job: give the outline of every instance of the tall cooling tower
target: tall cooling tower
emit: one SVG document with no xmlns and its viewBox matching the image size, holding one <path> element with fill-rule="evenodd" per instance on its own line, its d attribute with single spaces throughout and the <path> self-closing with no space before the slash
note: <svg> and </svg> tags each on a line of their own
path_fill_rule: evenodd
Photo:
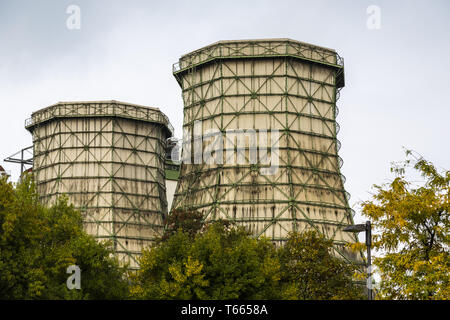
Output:
<svg viewBox="0 0 450 320">
<path fill-rule="evenodd" d="M 159 109 L 113 101 L 96 101 L 94 102 L 61 102 L 33 113 L 31 118 L 27 120 L 26 127 L 33 135 L 34 155 L 34 173 L 38 192 L 43 203 L 52 204 L 62 194 L 68 195 L 70 202 L 83 213 L 86 231 L 101 240 L 112 240 L 120 261 L 130 263 L 131 268 L 138 268 L 136 258 L 141 252 L 142 248 L 151 244 L 155 237 L 160 235 L 163 228 L 163 217 L 167 212 L 164 165 L 166 139 L 172 135 L 173 129 L 165 115 Z"/>
<path fill-rule="evenodd" d="M 342 231 L 343 227 L 353 224 L 352 213 L 348 203 L 348 195 L 344 189 L 344 178 L 340 171 L 342 161 L 338 154 L 340 144 L 337 138 L 339 127 L 335 120 L 338 112 L 336 104 L 340 90 L 344 85 L 343 61 L 334 50 L 286 39 L 267 39 L 261 40 L 221 41 L 184 55 L 174 66 L 173 73 L 181 88 L 184 105 L 183 161 L 173 207 L 200 211 L 206 220 L 229 219 L 247 227 L 255 236 L 267 236 L 275 242 L 282 243 L 290 231 L 316 230 L 335 242 L 336 254 L 352 260 L 361 260 L 346 249 L 345 244 L 356 240 L 355 236 Z"/>
</svg>

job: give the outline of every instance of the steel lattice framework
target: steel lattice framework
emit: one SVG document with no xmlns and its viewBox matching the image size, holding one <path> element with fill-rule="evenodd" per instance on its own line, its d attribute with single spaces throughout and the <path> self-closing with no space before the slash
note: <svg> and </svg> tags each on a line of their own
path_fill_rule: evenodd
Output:
<svg viewBox="0 0 450 320">
<path fill-rule="evenodd" d="M 27 120 L 25 126 L 32 133 L 34 149 L 34 172 L 38 192 L 43 203 L 52 204 L 62 194 L 68 195 L 70 202 L 83 213 L 86 231 L 99 239 L 112 240 L 120 261 L 130 263 L 130 268 L 138 268 L 136 256 L 140 254 L 143 247 L 149 245 L 161 232 L 163 228 L 162 220 L 167 211 L 164 168 L 166 139 L 172 135 L 173 129 L 165 115 L 158 109 L 114 101 L 95 101 L 91 102 L 61 102 L 33 113 L 31 118 Z"/>
<path fill-rule="evenodd" d="M 361 257 L 344 248 L 346 243 L 357 241 L 355 235 L 342 232 L 343 227 L 353 224 L 352 213 L 348 203 L 349 194 L 344 190 L 345 177 L 339 172 L 343 161 L 338 155 L 340 144 L 337 138 L 339 127 L 336 121 L 339 91 L 344 85 L 344 72 L 343 59 L 333 50 L 288 39 L 265 39 L 259 40 L 221 41 L 185 55 L 173 67 L 173 73 L 181 88 L 184 105 L 184 119 L 183 128 L 189 137 L 195 137 L 194 124 L 200 120 L 202 132 L 213 129 L 220 131 L 225 142 L 227 133 L 245 130 L 279 130 L 279 150 L 277 155 L 272 149 L 272 156 L 279 156 L 279 170 L 273 175 L 260 174 L 264 163 L 231 164 L 183 163 L 174 201 L 173 208 L 193 209 L 202 212 L 206 220 L 229 219 L 246 226 L 257 236 L 266 236 L 278 243 L 285 241 L 288 232 L 314 229 L 334 241 L 336 254 L 353 261 L 361 261 Z M 190 158 L 197 157 L 192 149 Z M 208 147 L 203 141 L 202 150 Z"/>
</svg>

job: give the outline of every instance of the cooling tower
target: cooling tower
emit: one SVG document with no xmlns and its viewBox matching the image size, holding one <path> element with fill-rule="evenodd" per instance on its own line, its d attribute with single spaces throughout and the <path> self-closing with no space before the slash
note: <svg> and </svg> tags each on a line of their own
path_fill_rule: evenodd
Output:
<svg viewBox="0 0 450 320">
<path fill-rule="evenodd" d="M 184 105 L 183 138 L 183 161 L 174 200 L 173 207 L 202 212 L 205 220 L 228 219 L 245 226 L 256 236 L 265 236 L 280 244 L 286 240 L 288 232 L 314 229 L 335 242 L 335 254 L 351 260 L 361 260 L 346 249 L 345 244 L 356 240 L 354 235 L 342 231 L 343 227 L 353 224 L 352 213 L 348 203 L 348 195 L 344 189 L 344 178 L 340 171 L 342 161 L 338 154 L 340 144 L 337 138 L 339 127 L 335 120 L 338 110 L 336 104 L 340 90 L 344 85 L 343 59 L 333 50 L 288 39 L 267 39 L 259 40 L 220 41 L 182 56 L 174 66 L 173 73 L 181 88 Z"/>
<path fill-rule="evenodd" d="M 163 228 L 163 217 L 167 212 L 164 165 L 166 139 L 172 135 L 173 129 L 165 115 L 159 109 L 113 101 L 97 101 L 93 102 L 61 102 L 33 113 L 31 119 L 27 119 L 26 126 L 33 136 L 34 154 L 34 172 L 37 189 L 43 204 L 52 204 L 61 194 L 66 194 L 70 202 L 83 213 L 86 231 L 100 240 L 112 240 L 120 261 L 130 263 L 131 268 L 138 268 L 136 258 L 141 252 L 142 248 L 151 244 L 155 237 L 161 235 Z"/>
</svg>

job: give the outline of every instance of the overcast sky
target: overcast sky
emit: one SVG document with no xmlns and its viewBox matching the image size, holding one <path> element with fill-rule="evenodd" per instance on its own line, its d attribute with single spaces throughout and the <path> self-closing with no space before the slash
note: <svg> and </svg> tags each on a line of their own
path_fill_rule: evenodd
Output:
<svg viewBox="0 0 450 320">
<path fill-rule="evenodd" d="M 389 171 L 390 162 L 404 159 L 403 146 L 415 150 L 442 168 L 449 169 L 450 105 L 450 1 L 301 1 L 167 1 L 82 1 L 46 0 L 36 1 L 0 0 L 0 165 L 11 171 L 16 181 L 19 173 L 19 166 L 1 160 L 32 143 L 31 136 L 24 128 L 24 122 L 32 112 L 60 101 L 87 100 L 115 100 L 157 107 L 167 115 L 175 128 L 177 137 L 181 137 L 183 103 L 180 89 L 172 74 L 172 65 L 181 55 L 219 40 L 263 38 L 289 38 L 335 49 L 345 60 L 346 87 L 342 89 L 338 106 L 340 110 L 337 120 L 341 127 L 338 137 L 343 145 L 339 153 L 344 161 L 342 172 L 347 178 L 346 189 L 351 195 L 350 204 L 358 211 L 357 201 L 369 199 L 372 185 L 386 182 L 393 177 Z M 72 15 L 65 12 L 70 5 L 77 5 L 81 12 L 80 29 L 68 29 L 67 20 Z M 378 26 L 375 13 L 370 5 L 380 9 Z M 358 213 L 355 221 L 363 221 Z"/>
</svg>

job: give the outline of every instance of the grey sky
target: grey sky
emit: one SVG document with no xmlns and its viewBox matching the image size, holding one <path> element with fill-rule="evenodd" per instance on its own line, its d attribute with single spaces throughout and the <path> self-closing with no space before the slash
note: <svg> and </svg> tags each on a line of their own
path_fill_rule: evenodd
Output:
<svg viewBox="0 0 450 320">
<path fill-rule="evenodd" d="M 262 38 L 290 38 L 335 49 L 345 60 L 346 85 L 338 102 L 340 112 L 337 119 L 341 127 L 338 137 L 342 144 L 340 155 L 344 161 L 342 171 L 347 179 L 345 186 L 352 196 L 350 203 L 357 210 L 356 202 L 368 199 L 372 184 L 385 182 L 392 177 L 389 171 L 389 162 L 403 159 L 402 146 L 414 149 L 439 166 L 448 169 L 450 161 L 449 141 L 450 43 L 450 2 L 446 1 L 162 1 L 43 1 L 0 0 L 0 160 L 31 144 L 31 136 L 24 128 L 24 121 L 34 111 L 60 101 L 85 100 L 116 100 L 158 107 L 169 117 L 179 137 L 181 133 L 183 104 L 180 89 L 172 74 L 172 66 L 182 54 L 220 40 Z M 70 30 L 66 28 L 67 8 L 71 3 L 81 8 L 81 30 Z M 369 30 L 366 25 L 369 15 L 365 12 L 369 5 L 377 5 L 381 10 L 381 30 Z M 18 166 L 0 161 L 0 165 L 13 172 L 13 181 L 18 178 Z"/>
</svg>

